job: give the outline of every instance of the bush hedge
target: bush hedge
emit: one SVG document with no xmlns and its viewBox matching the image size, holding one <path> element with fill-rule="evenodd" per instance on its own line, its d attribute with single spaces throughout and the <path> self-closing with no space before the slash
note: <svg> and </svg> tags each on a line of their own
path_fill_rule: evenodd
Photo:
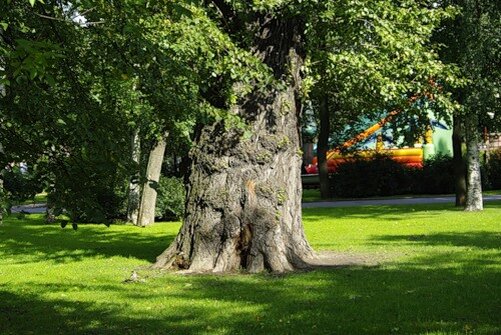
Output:
<svg viewBox="0 0 501 335">
<path fill-rule="evenodd" d="M 497 189 L 501 189 L 501 148 L 491 152 L 489 156 L 490 156 L 485 168 L 485 172 L 488 185 L 489 188 L 499 190 Z"/>
<path fill-rule="evenodd" d="M 335 174 L 331 175 L 331 188 L 334 197 L 350 197 L 355 198 L 359 197 L 382 196 L 400 195 L 407 194 L 445 194 L 454 192 L 453 162 L 451 157 L 443 156 L 437 156 L 427 161 L 424 165 L 422 169 L 404 166 L 385 156 L 378 156 L 371 160 L 357 159 L 345 163 L 339 166 Z"/>
<path fill-rule="evenodd" d="M 405 193 L 409 192 L 411 181 L 411 171 L 400 164 L 385 156 L 378 156 L 371 160 L 359 159 L 354 159 L 339 166 L 336 172 L 331 177 L 331 187 L 334 196 L 343 197 L 357 197 L 386 196 Z"/>
</svg>

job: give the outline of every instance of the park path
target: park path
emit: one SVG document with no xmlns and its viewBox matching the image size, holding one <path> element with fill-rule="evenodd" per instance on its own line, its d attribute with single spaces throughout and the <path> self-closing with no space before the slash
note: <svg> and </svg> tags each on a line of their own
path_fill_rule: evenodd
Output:
<svg viewBox="0 0 501 335">
<path fill-rule="evenodd" d="M 45 213 L 46 209 L 46 204 L 44 203 L 41 203 L 37 204 L 30 204 L 22 205 L 12 206 L 11 211 L 13 213 L 17 213 L 22 212 L 32 214 L 41 213 Z"/>
<path fill-rule="evenodd" d="M 455 196 L 437 196 L 435 197 L 412 197 L 373 199 L 341 200 L 333 201 L 309 202 L 301 204 L 303 208 L 325 208 L 348 207 L 380 205 L 406 205 L 423 204 L 446 203 L 454 204 L 455 200 Z M 18 213 L 22 211 L 26 213 L 45 213 L 46 208 L 44 204 L 31 204 L 27 205 L 12 206 L 12 213 Z M 501 201 L 501 195 L 483 195 L 484 202 L 497 201 Z"/>
</svg>

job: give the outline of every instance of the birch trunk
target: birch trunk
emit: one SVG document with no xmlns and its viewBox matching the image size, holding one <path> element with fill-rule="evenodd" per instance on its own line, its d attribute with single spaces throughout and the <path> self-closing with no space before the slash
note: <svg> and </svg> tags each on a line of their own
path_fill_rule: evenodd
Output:
<svg viewBox="0 0 501 335">
<path fill-rule="evenodd" d="M 483 205 L 480 164 L 479 149 L 479 144 L 478 119 L 477 115 L 471 115 L 466 118 L 465 126 L 465 130 L 467 149 L 467 191 L 465 211 L 479 211 L 483 210 Z"/>
<path fill-rule="evenodd" d="M 156 144 L 151 151 L 149 155 L 147 168 L 146 171 L 146 180 L 142 187 L 141 198 L 137 221 L 137 225 L 143 227 L 154 222 L 157 194 L 158 183 L 160 178 L 162 164 L 163 162 L 166 146 L 167 133 Z"/>
<path fill-rule="evenodd" d="M 138 223 L 139 209 L 139 205 L 141 198 L 141 188 L 140 181 L 140 159 L 141 149 L 140 151 L 141 144 L 139 136 L 139 131 L 136 131 L 131 139 L 132 153 L 132 159 L 135 164 L 136 168 L 136 173 L 133 175 L 129 184 L 128 204 L 127 209 L 127 220 L 135 225 L 139 224 Z"/>
</svg>

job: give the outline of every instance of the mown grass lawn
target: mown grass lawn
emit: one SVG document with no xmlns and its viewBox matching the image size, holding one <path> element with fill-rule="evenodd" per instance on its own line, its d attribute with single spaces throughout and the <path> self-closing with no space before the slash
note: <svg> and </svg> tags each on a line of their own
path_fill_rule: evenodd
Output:
<svg viewBox="0 0 501 335">
<path fill-rule="evenodd" d="M 334 200 L 347 200 L 347 198 L 343 198 L 321 199 L 321 198 L 319 189 L 304 189 L 302 195 L 302 201 L 305 202 L 331 201 Z M 383 199 L 395 198 L 399 198 L 411 196 L 414 197 L 436 197 L 437 195 L 408 195 L 403 194 L 401 195 L 390 196 L 380 197 L 370 197 L 361 199 L 351 198 L 357 200 L 374 199 L 378 199 L 385 198 Z M 485 195 L 501 195 L 501 190 L 491 190 L 482 192 Z M 455 196 L 451 194 L 447 196 Z M 445 196 L 443 195 L 439 195 L 437 196 Z"/>
<path fill-rule="evenodd" d="M 177 275 L 145 269 L 175 236 L 180 223 L 160 223 L 145 229 L 124 225 L 81 225 L 78 230 L 43 224 L 40 216 L 32 215 L 20 220 L 11 215 L 0 228 L 0 334 L 501 334 L 501 203 L 493 202 L 481 213 L 464 213 L 445 205 L 387 206 L 304 210 L 304 218 L 307 235 L 314 248 L 379 260 L 376 266 L 333 267 L 285 275 Z M 134 268 L 145 282 L 123 283 Z"/>
</svg>

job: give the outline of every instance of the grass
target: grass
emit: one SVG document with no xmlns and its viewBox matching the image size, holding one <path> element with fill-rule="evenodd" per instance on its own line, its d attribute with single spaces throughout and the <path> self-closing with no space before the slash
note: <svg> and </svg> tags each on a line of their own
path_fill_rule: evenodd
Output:
<svg viewBox="0 0 501 335">
<path fill-rule="evenodd" d="M 302 201 L 305 202 L 334 201 L 332 200 L 348 200 L 345 198 L 333 198 L 325 200 L 326 199 L 321 199 L 320 194 L 320 189 L 304 189 L 303 194 Z M 380 197 L 355 198 L 356 200 L 367 199 L 392 199 L 392 198 L 396 199 L 406 197 L 419 197 L 424 198 L 428 197 L 445 196 L 443 195 L 429 195 L 423 194 L 425 195 L 400 195 Z M 485 195 L 501 195 L 501 190 L 491 190 L 482 192 Z M 453 196 L 451 193 L 449 196 Z"/>
<path fill-rule="evenodd" d="M 501 195 L 501 190 L 488 190 L 490 191 L 485 191 L 483 192 L 485 196 L 486 195 Z"/>
<path fill-rule="evenodd" d="M 302 196 L 302 202 L 310 202 L 323 201 L 320 196 L 320 190 L 318 189 L 303 189 Z"/>
<path fill-rule="evenodd" d="M 47 193 L 45 192 L 41 192 L 43 193 L 36 194 L 33 199 L 29 199 L 21 203 L 21 204 L 25 205 L 38 204 L 42 204 L 47 202 Z"/>
<path fill-rule="evenodd" d="M 501 334 L 501 203 L 492 202 L 480 213 L 464 213 L 444 205 L 386 206 L 304 210 L 305 227 L 309 240 L 315 249 L 387 259 L 381 265 L 369 267 L 358 266 L 322 269 L 278 276 L 269 274 L 214 276 L 204 275 L 184 276 L 141 269 L 137 271 L 146 282 L 124 283 L 133 269 L 147 266 L 173 239 L 179 227 L 179 223 L 162 223 L 143 229 L 125 225 L 115 225 L 108 228 L 101 225 L 81 225 L 78 230 L 43 224 L 40 216 L 30 215 L 20 221 L 11 215 L 0 228 L 0 334 Z"/>
</svg>

